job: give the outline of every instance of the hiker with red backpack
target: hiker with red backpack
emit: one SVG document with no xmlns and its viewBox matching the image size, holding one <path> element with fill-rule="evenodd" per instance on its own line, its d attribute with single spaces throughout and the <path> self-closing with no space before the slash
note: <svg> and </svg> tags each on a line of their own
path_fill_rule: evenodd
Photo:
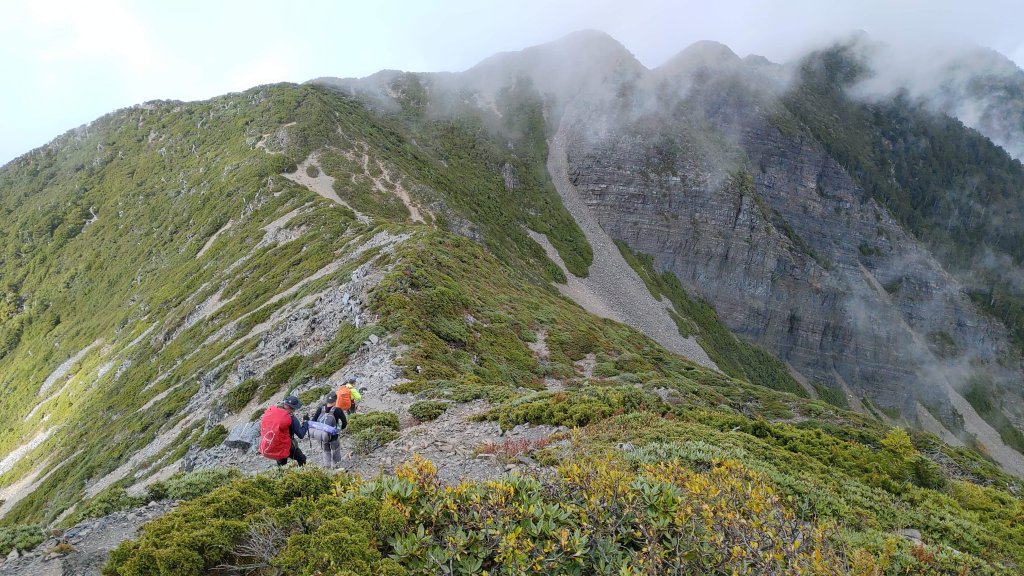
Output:
<svg viewBox="0 0 1024 576">
<path fill-rule="evenodd" d="M 322 405 L 318 407 L 312 419 L 309 423 L 309 433 L 310 437 L 319 441 L 323 450 L 323 466 L 329 469 L 337 467 L 341 461 L 341 454 L 339 438 L 340 431 L 347 427 L 348 421 L 345 412 L 336 405 L 337 401 L 337 394 L 333 392 L 326 396 Z"/>
<path fill-rule="evenodd" d="M 268 408 L 262 417 L 260 423 L 261 439 L 259 447 L 259 452 L 266 457 L 275 460 L 278 466 L 284 466 L 290 458 L 294 460 L 302 467 L 306 461 L 306 457 L 299 448 L 297 440 L 305 437 L 308 430 L 308 415 L 300 422 L 295 413 L 302 405 L 299 399 L 293 395 L 289 395 L 281 402 Z"/>
</svg>

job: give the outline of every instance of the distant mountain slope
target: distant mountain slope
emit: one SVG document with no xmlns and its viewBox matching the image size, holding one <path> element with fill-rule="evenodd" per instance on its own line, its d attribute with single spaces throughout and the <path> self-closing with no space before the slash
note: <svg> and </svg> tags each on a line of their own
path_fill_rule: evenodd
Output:
<svg viewBox="0 0 1024 576">
<path fill-rule="evenodd" d="M 863 60 L 869 70 L 853 87 L 853 92 L 863 99 L 886 100 L 901 94 L 910 100 L 957 119 L 965 125 L 978 131 L 1019 161 L 1024 161 L 1024 72 L 1009 58 L 991 49 L 969 45 L 935 46 L 891 45 L 875 41 L 865 35 L 854 37 L 842 43 L 846 50 Z"/>
<path fill-rule="evenodd" d="M 1024 298 L 1019 286 L 1021 227 L 1010 215 L 1024 212 L 1024 168 L 985 137 L 903 93 L 866 99 L 859 90 L 872 76 L 872 61 L 854 44 L 833 46 L 785 67 L 755 58 L 740 59 L 726 47 L 712 42 L 697 43 L 655 70 L 642 69 L 614 40 L 587 33 L 485 61 L 467 73 L 419 77 L 432 88 L 425 108 L 438 118 L 475 109 L 501 113 L 501 77 L 511 86 L 527 86 L 543 100 L 548 134 L 565 125 L 569 177 L 605 231 L 637 252 L 650 255 L 656 272 L 672 272 L 687 290 L 710 302 L 726 325 L 785 360 L 806 389 L 834 397 L 884 418 L 930 427 L 952 439 L 981 447 L 1013 470 L 1024 471 L 1024 394 L 1021 362 Z M 370 80 L 323 80 L 327 85 L 372 99 L 385 111 L 401 104 L 397 81 L 381 77 Z M 554 62 L 580 62 L 562 71 Z M 711 355 L 709 337 L 697 335 Z"/>
</svg>

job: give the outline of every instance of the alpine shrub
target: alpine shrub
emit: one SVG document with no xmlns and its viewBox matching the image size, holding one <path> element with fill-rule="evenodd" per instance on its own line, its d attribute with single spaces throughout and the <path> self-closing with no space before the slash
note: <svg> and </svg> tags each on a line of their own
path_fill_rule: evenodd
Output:
<svg viewBox="0 0 1024 576">
<path fill-rule="evenodd" d="M 198 444 L 205 449 L 210 449 L 222 443 L 228 437 L 228 431 L 222 424 L 217 424 L 201 436 Z"/>
<path fill-rule="evenodd" d="M 203 495 L 240 477 L 241 473 L 236 468 L 211 468 L 176 474 L 166 480 L 152 484 L 147 489 L 147 495 L 149 500 L 171 499 L 176 500 L 190 500 Z"/>
<path fill-rule="evenodd" d="M 364 455 L 369 453 L 384 445 L 398 437 L 398 431 L 386 426 L 377 425 L 366 428 L 362 428 L 352 435 L 353 449 L 356 453 Z"/>
<path fill-rule="evenodd" d="M 44 540 L 42 526 L 33 524 L 34 525 L 18 525 L 10 527 L 0 527 L 0 555 L 5 555 L 15 548 L 22 551 L 32 549 Z"/>
<path fill-rule="evenodd" d="M 428 401 L 419 401 L 412 404 L 409 408 L 409 413 L 418 420 L 422 422 L 431 421 L 436 419 L 448 409 L 449 404 L 444 402 L 426 400 Z"/>
<path fill-rule="evenodd" d="M 382 427 L 397 431 L 400 425 L 398 416 L 390 412 L 367 412 L 369 413 L 353 415 L 349 420 L 348 432 L 353 434 L 365 429 L 376 427 Z"/>
</svg>

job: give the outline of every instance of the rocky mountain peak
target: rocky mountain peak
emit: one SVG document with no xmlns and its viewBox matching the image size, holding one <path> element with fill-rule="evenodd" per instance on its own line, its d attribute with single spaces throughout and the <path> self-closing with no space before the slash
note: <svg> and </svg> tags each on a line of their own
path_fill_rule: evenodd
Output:
<svg viewBox="0 0 1024 576">
<path fill-rule="evenodd" d="M 688 73 L 701 68 L 715 69 L 740 63 L 741 59 L 726 45 L 715 41 L 703 40 L 692 44 L 671 58 L 658 68 L 659 71 L 674 73 Z"/>
<path fill-rule="evenodd" d="M 585 30 L 570 34 L 556 41 L 527 48 L 521 51 L 501 53 L 486 59 L 464 73 L 466 81 L 487 91 L 495 87 L 501 87 L 518 78 L 529 78 L 542 93 L 549 93 L 562 97 L 569 97 L 586 89 L 619 79 L 639 77 L 648 70 L 623 45 L 606 33 L 592 30 Z"/>
</svg>

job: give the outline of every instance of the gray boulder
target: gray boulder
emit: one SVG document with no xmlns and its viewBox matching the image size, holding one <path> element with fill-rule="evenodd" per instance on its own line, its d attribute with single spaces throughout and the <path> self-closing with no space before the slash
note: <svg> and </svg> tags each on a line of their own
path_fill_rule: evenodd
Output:
<svg viewBox="0 0 1024 576">
<path fill-rule="evenodd" d="M 240 424 L 233 427 L 224 443 L 226 446 L 241 450 L 249 450 L 253 445 L 257 443 L 260 436 L 260 431 L 259 422 L 247 422 L 249 423 Z"/>
</svg>

